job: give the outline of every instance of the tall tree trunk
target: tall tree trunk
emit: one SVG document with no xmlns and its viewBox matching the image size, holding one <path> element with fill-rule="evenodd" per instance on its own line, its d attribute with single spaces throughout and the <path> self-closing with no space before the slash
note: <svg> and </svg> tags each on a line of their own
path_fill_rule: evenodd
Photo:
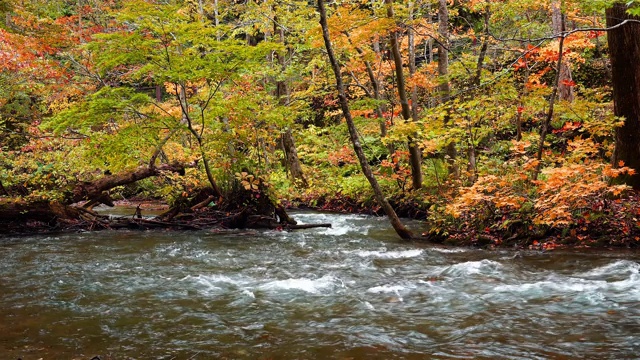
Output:
<svg viewBox="0 0 640 360">
<path fill-rule="evenodd" d="M 409 120 L 412 118 L 406 88 L 404 76 L 402 68 L 402 60 L 399 48 L 398 37 L 397 31 L 394 30 L 390 35 L 390 41 L 391 53 L 394 61 L 396 76 L 397 87 L 404 120 Z M 408 137 L 408 138 L 412 179 L 412 185 L 413 189 L 420 189 L 422 185 L 421 156 L 420 150 L 412 136 Z M 384 0 L 387 7 L 387 18 L 394 19 L 393 0 Z"/>
<path fill-rule="evenodd" d="M 635 175 L 627 175 L 622 181 L 640 191 L 640 67 L 638 63 L 640 59 L 640 23 L 629 23 L 619 28 L 609 31 L 607 35 L 611 62 L 614 106 L 614 112 L 616 116 L 625 117 L 624 126 L 616 128 L 616 144 L 613 158 L 614 166 L 621 162 L 635 170 Z M 625 12 L 629 9 L 623 2 L 619 2 L 606 10 L 606 27 L 612 27 L 628 19 L 640 20 L 639 18 L 630 16 Z"/>
<path fill-rule="evenodd" d="M 413 25 L 407 29 L 408 39 L 409 61 L 409 73 L 412 78 L 417 71 L 416 66 L 415 34 L 414 33 Z M 418 106 L 417 87 L 414 81 L 411 87 L 411 113 L 413 121 L 418 121 Z M 414 19 L 414 3 L 410 2 L 409 5 L 409 20 L 411 23 Z"/>
<path fill-rule="evenodd" d="M 283 147 L 286 157 L 285 161 L 287 162 L 289 171 L 292 179 L 295 183 L 305 187 L 309 186 L 304 175 L 295 144 L 295 142 L 291 128 L 287 126 L 281 134 Z M 278 80 L 276 83 L 276 96 L 281 106 L 286 106 L 288 94 L 288 88 L 286 80 Z M 285 42 L 285 34 L 284 30 L 278 23 L 278 17 L 276 13 L 273 22 L 273 30 L 277 37 L 276 41 L 280 43 L 284 46 Z M 276 51 L 275 56 L 283 73 L 286 69 L 285 53 Z M 275 4 L 273 8 L 275 14 L 277 10 Z"/>
<path fill-rule="evenodd" d="M 488 5 L 485 7 L 484 20 L 485 25 L 483 41 L 478 56 L 476 64 L 476 71 L 472 83 L 474 87 L 473 92 L 468 93 L 470 97 L 479 90 L 482 78 L 482 71 L 488 47 L 489 38 L 490 34 L 489 30 L 490 8 Z M 468 142 L 467 150 L 469 163 L 468 164 L 467 169 L 470 174 L 469 177 L 469 181 L 474 184 L 477 179 L 477 158 L 475 142 L 475 137 L 473 133 L 470 119 L 468 122 Z M 518 125 L 520 120 L 517 117 L 516 121 Z M 518 133 L 520 132 L 520 128 L 518 126 Z"/>
<path fill-rule="evenodd" d="M 439 102 L 443 103 L 449 100 L 451 91 L 449 82 L 447 78 L 448 74 L 448 56 L 449 36 L 449 14 L 447 4 L 447 0 L 439 0 L 438 21 L 438 31 L 440 39 L 437 46 L 438 52 L 438 73 L 442 78 L 438 87 L 439 93 Z M 449 175 L 453 175 L 457 179 L 459 176 L 459 168 L 456 163 L 457 153 L 455 141 L 452 141 L 446 146 L 445 153 L 447 157 Z M 449 121 L 448 115 L 445 119 L 445 126 Z"/>
<path fill-rule="evenodd" d="M 340 66 L 335 56 L 330 38 L 325 7 L 324 0 L 317 0 L 318 8 L 320 15 L 320 23 L 324 41 L 327 52 L 336 80 L 336 86 L 340 103 L 349 131 L 352 144 L 357 156 L 364 174 L 371 186 L 374 192 L 376 200 L 382 207 L 389 218 L 394 229 L 401 238 L 407 240 L 412 238 L 412 234 L 402 223 L 382 192 L 378 183 L 369 165 L 361 145 L 358 133 L 352 118 L 344 88 Z"/>
<path fill-rule="evenodd" d="M 575 96 L 573 86 L 570 85 L 572 78 L 571 70 L 567 62 L 563 62 L 560 69 L 560 80 L 558 86 L 558 94 L 559 100 L 573 102 Z M 565 15 L 563 11 L 563 0 L 554 0 L 551 5 L 552 11 L 552 22 L 553 32 L 555 37 L 565 31 Z"/>
</svg>

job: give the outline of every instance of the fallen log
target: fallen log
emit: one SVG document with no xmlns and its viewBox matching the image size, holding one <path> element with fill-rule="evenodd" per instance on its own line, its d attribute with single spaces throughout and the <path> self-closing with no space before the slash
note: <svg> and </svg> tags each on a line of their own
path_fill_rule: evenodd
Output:
<svg viewBox="0 0 640 360">
<path fill-rule="evenodd" d="M 73 190 L 70 203 L 75 203 L 88 200 L 100 202 L 113 207 L 113 203 L 105 192 L 115 187 L 130 184 L 150 177 L 159 175 L 163 171 L 167 171 L 184 174 L 186 167 L 195 166 L 191 164 L 173 163 L 171 164 L 163 164 L 153 167 L 143 166 L 138 168 L 134 171 L 105 176 L 93 182 L 83 182 L 75 186 Z"/>
<path fill-rule="evenodd" d="M 284 226 L 284 229 L 291 230 L 307 229 L 316 228 L 331 228 L 333 224 L 327 223 L 320 223 L 318 224 L 308 224 L 288 225 Z"/>
<path fill-rule="evenodd" d="M 80 213 L 77 209 L 68 207 L 62 204 L 55 202 L 28 202 L 20 200 L 10 199 L 0 201 L 0 221 L 5 222 L 10 222 L 24 220 L 28 220 L 51 221 L 57 218 L 78 218 Z"/>
</svg>

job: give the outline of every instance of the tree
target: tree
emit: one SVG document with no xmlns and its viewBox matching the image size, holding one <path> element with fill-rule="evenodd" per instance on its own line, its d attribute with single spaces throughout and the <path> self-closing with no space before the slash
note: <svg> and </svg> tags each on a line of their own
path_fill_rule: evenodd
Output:
<svg viewBox="0 0 640 360">
<path fill-rule="evenodd" d="M 449 41 L 449 14 L 447 0 L 439 0 L 438 17 L 438 31 L 440 38 L 437 48 L 438 50 L 438 74 L 442 77 L 441 82 L 438 88 L 440 93 L 439 96 L 441 104 L 449 100 L 451 89 L 447 76 L 449 75 L 449 51 L 448 46 L 450 46 Z M 457 153 L 455 140 L 446 145 L 446 153 L 448 160 L 449 174 L 457 178 L 459 177 L 459 168 L 456 163 Z M 445 119 L 445 125 L 449 120 L 448 115 Z"/>
<path fill-rule="evenodd" d="M 390 48 L 395 67 L 397 89 L 402 111 L 402 115 L 405 121 L 412 120 L 412 113 L 409 103 L 409 99 L 406 90 L 405 77 L 403 71 L 403 64 L 399 48 L 398 33 L 394 28 L 390 35 Z M 410 159 L 413 189 L 420 189 L 422 185 L 421 155 L 420 150 L 412 136 L 408 138 L 409 145 Z M 393 0 L 384 0 L 387 7 L 387 18 L 394 19 Z M 416 120 L 417 115 L 413 119 Z"/>
<path fill-rule="evenodd" d="M 309 186 L 304 175 L 295 144 L 293 133 L 290 126 L 286 126 L 283 131 L 281 136 L 282 144 L 288 169 L 294 182 L 304 187 Z M 286 51 L 282 50 L 274 53 L 281 71 L 279 78 L 276 82 L 276 97 L 282 106 L 287 106 L 290 99 L 288 82 L 282 78 L 287 69 L 286 59 L 287 55 L 291 58 L 291 54 Z M 272 6 L 274 13 L 273 22 L 273 26 L 275 41 L 281 45 L 286 49 L 285 33 L 285 29 L 281 23 L 278 14 L 279 8 L 276 3 Z"/>
<path fill-rule="evenodd" d="M 617 128 L 615 132 L 616 144 L 613 159 L 614 165 L 623 164 L 635 170 L 635 174 L 624 176 L 623 181 L 636 189 L 640 189 L 640 67 L 636 65 L 640 59 L 640 23 L 629 23 L 608 32 L 608 41 L 611 61 L 614 107 L 615 115 L 625 119 L 623 126 Z M 622 2 L 617 2 L 606 10 L 606 21 L 607 27 L 615 26 L 628 19 L 640 20 L 640 18 L 628 14 L 629 6 Z"/>
<path fill-rule="evenodd" d="M 571 70 L 568 63 L 566 61 L 561 63 L 558 88 L 558 94 L 559 100 L 573 102 L 575 96 L 572 84 L 572 77 Z M 563 5 L 563 1 L 558 0 L 554 0 L 551 5 L 552 13 L 552 22 L 553 32 L 555 36 L 565 31 L 566 31 L 566 23 Z"/>
<path fill-rule="evenodd" d="M 336 81 L 336 86 L 342 111 L 349 130 L 351 142 L 355 151 L 361 166 L 362 171 L 369 182 L 374 192 L 376 199 L 389 218 L 392 225 L 397 234 L 403 239 L 412 239 L 412 233 L 404 226 L 391 206 L 385 197 L 370 167 L 362 148 L 358 133 L 351 114 L 343 83 L 340 66 L 334 53 L 328 26 L 324 0 L 317 0 L 318 8 L 320 15 L 320 23 L 322 30 L 322 35 L 329 59 Z"/>
</svg>

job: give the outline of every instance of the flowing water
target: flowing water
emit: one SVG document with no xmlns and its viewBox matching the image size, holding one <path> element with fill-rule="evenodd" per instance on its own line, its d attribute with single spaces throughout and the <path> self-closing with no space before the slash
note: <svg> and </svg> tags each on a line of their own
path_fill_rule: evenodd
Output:
<svg viewBox="0 0 640 360">
<path fill-rule="evenodd" d="M 385 219 L 359 216 L 299 213 L 294 216 L 303 223 L 332 222 L 333 228 L 283 232 L 270 231 L 253 234 L 219 235 L 209 232 L 104 232 L 0 239 L 0 359 L 89 359 L 97 354 L 103 359 L 548 359 L 628 359 L 640 357 L 640 256 L 633 253 L 526 253 L 432 248 L 398 241 Z"/>
</svg>

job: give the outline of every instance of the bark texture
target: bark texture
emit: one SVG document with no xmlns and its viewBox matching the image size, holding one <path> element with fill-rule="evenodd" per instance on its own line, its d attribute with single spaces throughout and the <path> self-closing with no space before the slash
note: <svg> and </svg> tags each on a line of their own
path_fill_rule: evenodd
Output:
<svg viewBox="0 0 640 360">
<path fill-rule="evenodd" d="M 180 173 L 184 173 L 186 167 L 182 164 L 175 163 L 173 164 L 164 164 L 152 167 L 143 166 L 133 171 L 113 175 L 109 175 L 90 183 L 82 183 L 75 186 L 71 200 L 71 202 L 78 202 L 87 200 L 104 199 L 104 192 L 118 186 L 130 184 L 140 180 L 160 174 L 161 171 L 168 171 Z"/>
<path fill-rule="evenodd" d="M 53 222 L 60 218 L 75 218 L 79 216 L 79 210 L 65 206 L 55 202 L 28 203 L 23 201 L 17 201 L 12 199 L 5 201 L 0 201 L 0 223 L 19 223 L 28 220 L 34 220 L 44 222 Z"/>
<path fill-rule="evenodd" d="M 573 86 L 571 86 L 572 78 L 571 70 L 567 62 L 563 62 L 559 71 L 560 75 L 558 87 L 558 94 L 559 100 L 564 101 L 573 102 L 575 96 Z M 552 10 L 552 24 L 554 35 L 558 35 L 565 31 L 566 31 L 565 26 L 566 23 L 564 19 L 565 16 L 561 7 L 561 0 L 554 0 L 551 6 Z"/>
<path fill-rule="evenodd" d="M 394 62 L 395 67 L 397 88 L 404 120 L 408 120 L 412 119 L 411 111 L 406 90 L 405 77 L 404 79 L 402 59 L 399 48 L 398 37 L 397 31 L 393 31 L 390 35 L 390 42 L 391 52 Z M 422 185 L 421 156 L 420 150 L 412 137 L 408 138 L 412 179 L 412 185 L 413 189 L 420 189 Z M 393 0 L 384 0 L 387 7 L 387 18 L 394 19 Z"/>
<path fill-rule="evenodd" d="M 449 24 L 449 16 L 447 0 L 439 0 L 438 21 L 439 19 L 438 30 L 440 40 L 437 45 L 438 53 L 438 74 L 443 78 L 438 87 L 439 93 L 439 102 L 443 103 L 449 100 L 451 91 L 449 82 L 446 77 L 448 74 L 448 58 L 449 32 L 448 28 Z M 446 147 L 445 152 L 447 157 L 448 169 L 449 174 L 459 179 L 459 168 L 456 162 L 457 155 L 456 144 L 452 140 Z M 449 121 L 448 116 L 445 120 L 445 126 Z"/>
<path fill-rule="evenodd" d="M 304 187 L 309 186 L 304 175 L 299 159 L 296 148 L 295 143 L 291 129 L 287 127 L 282 135 L 283 147 L 287 158 L 288 166 L 292 179 L 297 182 Z"/>
<path fill-rule="evenodd" d="M 350 134 L 350 138 L 364 174 L 371 186 L 374 192 L 376 200 L 382 207 L 389 218 L 392 225 L 397 234 L 403 239 L 410 239 L 413 237 L 411 232 L 403 225 L 392 207 L 384 196 L 380 187 L 369 165 L 361 145 L 358 133 L 352 118 L 345 92 L 339 63 L 334 53 L 329 32 L 325 7 L 324 0 L 318 0 L 317 3 L 320 16 L 320 23 L 324 41 L 327 52 L 336 80 L 336 85 L 341 106 L 348 128 Z"/>
<path fill-rule="evenodd" d="M 640 52 L 640 23 L 629 23 L 621 27 L 608 32 L 608 42 L 611 61 L 614 108 L 615 115 L 626 118 L 624 125 L 616 129 L 616 145 L 613 158 L 615 166 L 621 161 L 626 165 L 634 169 L 637 174 L 626 176 L 622 181 L 640 191 Z M 628 19 L 640 19 L 629 16 L 626 12 L 628 8 L 624 3 L 620 2 L 606 10 L 606 27 L 612 27 Z"/>
</svg>

